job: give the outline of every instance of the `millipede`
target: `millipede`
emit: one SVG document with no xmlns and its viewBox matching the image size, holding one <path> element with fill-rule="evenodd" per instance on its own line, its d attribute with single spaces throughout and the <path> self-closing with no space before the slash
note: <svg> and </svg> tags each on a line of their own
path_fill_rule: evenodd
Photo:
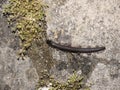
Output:
<svg viewBox="0 0 120 90">
<path fill-rule="evenodd" d="M 53 48 L 55 48 L 66 52 L 79 53 L 92 53 L 100 51 L 105 50 L 105 47 L 104 46 L 102 47 L 86 48 L 73 47 L 69 46 L 61 45 L 52 41 L 53 40 L 46 40 L 46 43 Z"/>
</svg>

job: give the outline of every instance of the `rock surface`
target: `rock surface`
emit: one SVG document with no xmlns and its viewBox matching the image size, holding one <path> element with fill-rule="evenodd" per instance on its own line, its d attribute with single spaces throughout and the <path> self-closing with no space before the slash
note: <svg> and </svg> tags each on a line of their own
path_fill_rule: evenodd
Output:
<svg viewBox="0 0 120 90">
<path fill-rule="evenodd" d="M 19 41 L 17 37 L 12 33 L 11 32 L 10 28 L 8 28 L 8 25 L 5 17 L 2 16 L 2 12 L 1 10 L 3 9 L 0 9 L 0 90 L 35 90 L 36 85 L 39 78 L 38 79 L 38 75 L 35 68 L 34 69 L 33 64 L 29 58 L 27 56 L 25 60 L 19 60 L 18 62 L 17 57 L 17 51 L 19 47 Z M 6 1 L 4 0 L 2 1 L 0 0 L 0 5 L 4 3 Z"/>
<path fill-rule="evenodd" d="M 79 47 L 79 46 L 84 47 L 86 47 L 105 46 L 107 50 L 96 53 L 90 54 L 72 54 L 72 58 L 70 59 L 69 55 L 67 58 L 67 54 L 58 50 L 53 51 L 53 58 L 59 63 L 52 69 L 52 73 L 54 73 L 56 77 L 60 79 L 61 75 L 62 77 L 61 79 L 65 78 L 71 73 L 72 69 L 78 72 L 79 70 L 83 75 L 87 76 L 87 81 L 88 83 L 92 83 L 91 88 L 91 90 L 120 90 L 120 38 L 120 0 L 45 0 L 45 2 L 49 5 L 49 9 L 47 11 L 47 22 L 48 30 L 47 28 L 48 38 L 56 42 L 57 43 Z M 59 67 L 61 66 L 62 68 Z"/>
<path fill-rule="evenodd" d="M 57 80 L 61 81 L 66 81 L 68 76 L 72 75 L 74 71 L 78 73 L 77 74 L 85 76 L 85 82 L 89 85 L 91 90 L 120 90 L 120 38 L 120 24 L 119 26 L 120 20 L 120 0 L 43 0 L 48 4 L 49 8 L 47 10 L 47 15 L 46 19 L 48 28 L 47 29 L 47 38 L 51 39 L 57 43 L 79 47 L 79 46 L 83 47 L 87 47 L 89 46 L 93 47 L 98 46 L 105 46 L 107 50 L 96 53 L 88 54 L 77 54 L 67 53 L 59 50 L 53 49 L 51 51 L 53 59 L 56 63 L 52 68 L 46 67 L 49 66 L 42 63 L 49 63 L 46 62 L 48 58 L 46 56 L 46 61 L 42 62 L 43 58 L 47 55 L 42 55 L 39 48 L 35 55 L 40 54 L 39 57 L 35 56 L 33 63 L 28 56 L 24 61 L 21 60 L 17 61 L 17 56 L 16 52 L 19 48 L 19 40 L 11 32 L 10 28 L 8 28 L 6 19 L 2 15 L 0 8 L 0 90 L 35 90 L 35 87 L 40 76 L 38 76 L 43 67 L 50 70 L 50 74 Z M 6 0 L 0 0 L 0 7 Z"/>
</svg>

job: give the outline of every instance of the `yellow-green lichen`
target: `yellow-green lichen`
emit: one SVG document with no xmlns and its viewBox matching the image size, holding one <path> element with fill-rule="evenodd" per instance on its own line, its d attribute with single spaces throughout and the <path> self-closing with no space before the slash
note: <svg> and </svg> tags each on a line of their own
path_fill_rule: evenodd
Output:
<svg viewBox="0 0 120 90">
<path fill-rule="evenodd" d="M 51 81 L 52 85 L 50 89 L 48 90 L 82 90 L 80 89 L 85 90 L 90 90 L 88 86 L 86 86 L 84 82 L 83 83 L 84 78 L 80 76 L 79 76 L 75 73 L 69 78 L 68 79 L 66 82 L 62 83 L 56 82 L 55 80 Z"/>
<path fill-rule="evenodd" d="M 45 22 L 45 13 L 44 8 L 46 7 L 42 2 L 41 0 L 9 0 L 8 4 L 4 5 L 3 15 L 7 17 L 9 24 L 11 27 L 13 31 L 20 39 L 21 41 L 20 46 L 21 44 L 21 48 L 19 52 L 19 55 L 23 57 L 26 53 L 27 49 L 32 45 L 32 41 L 37 40 L 35 39 L 40 39 L 42 35 L 41 35 L 44 31 L 44 27 L 46 23 Z"/>
<path fill-rule="evenodd" d="M 46 88 L 49 84 L 49 90 L 90 90 L 88 86 L 86 85 L 85 84 L 83 76 L 79 76 L 78 74 L 74 73 L 74 74 L 70 76 L 72 77 L 69 77 L 67 81 L 61 82 L 55 80 L 54 77 L 52 77 L 48 75 L 49 77 L 47 79 L 47 83 L 46 85 L 46 80 L 43 79 L 45 78 L 41 79 L 40 80 L 38 83 L 37 89 L 35 90 L 39 90 L 39 88 L 46 86 Z"/>
</svg>

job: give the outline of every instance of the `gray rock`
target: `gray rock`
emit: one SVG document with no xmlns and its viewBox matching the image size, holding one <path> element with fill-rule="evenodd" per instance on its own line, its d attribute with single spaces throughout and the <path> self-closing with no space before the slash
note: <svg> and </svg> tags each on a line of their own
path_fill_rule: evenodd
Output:
<svg viewBox="0 0 120 90">
<path fill-rule="evenodd" d="M 8 28 L 8 23 L 7 25 L 6 17 L 5 19 L 2 15 L 2 13 L 0 10 L 0 90 L 35 90 L 37 83 L 39 79 L 38 75 L 35 68 L 34 68 L 32 63 L 30 59 L 27 57 L 26 56 L 25 60 L 19 60 L 18 62 L 17 57 L 18 59 L 17 55 L 17 51 L 19 47 L 19 41 L 17 37 L 12 33 L 11 32 L 10 28 Z"/>
<path fill-rule="evenodd" d="M 47 27 L 47 38 L 51 39 L 57 43 L 79 47 L 79 46 L 84 47 L 86 47 L 105 46 L 107 50 L 96 53 L 90 54 L 77 54 L 67 53 L 59 50 L 53 49 L 51 51 L 54 62 L 55 60 L 55 66 L 54 64 L 52 68 L 49 68 L 51 76 L 52 75 L 57 80 L 62 81 L 66 81 L 68 77 L 72 75 L 74 71 L 78 73 L 76 74 L 82 75 L 85 77 L 85 81 L 89 85 L 90 85 L 91 90 L 120 90 L 120 58 L 120 24 L 119 26 L 120 20 L 120 1 L 118 0 L 44 0 L 49 6 L 49 7 L 46 12 L 47 17 L 46 17 L 48 29 Z M 19 42 L 18 38 L 14 36 L 15 35 L 11 33 L 11 31 L 7 26 L 6 20 L 1 15 L 1 11 L 0 14 L 0 90 L 34 90 L 36 85 L 39 78 L 38 73 L 37 71 L 41 71 L 43 69 L 37 65 L 35 69 L 35 67 L 33 67 L 33 62 L 27 57 L 26 56 L 26 60 L 22 61 L 22 60 L 17 61 L 17 57 L 16 52 L 19 48 Z M 43 66 L 47 67 L 47 64 L 46 66 L 40 61 Z M 2 4 L 3 2 L 5 0 L 2 0 Z M 0 6 L 2 5 L 1 3 Z"/>
<path fill-rule="evenodd" d="M 120 74 L 119 72 L 119 76 L 115 78 L 111 78 L 110 71 L 111 68 L 109 66 L 102 63 L 98 63 L 96 67 L 91 75 L 91 76 L 88 81 L 89 85 L 91 84 L 91 90 L 119 90 L 120 88 L 120 83 L 119 85 L 120 81 Z M 113 71 L 116 66 L 113 68 L 112 69 Z M 112 65 L 111 67 L 113 67 Z M 119 71 L 120 73 L 120 70 Z"/>
<path fill-rule="evenodd" d="M 84 47 L 88 47 L 105 46 L 107 50 L 96 53 L 90 54 L 74 54 L 68 55 L 68 53 L 63 52 L 59 50 L 54 50 L 53 48 L 53 58 L 59 63 L 52 68 L 51 72 L 55 75 L 56 79 L 60 79 L 65 80 L 72 72 L 73 71 L 82 71 L 82 75 L 86 76 L 87 81 L 95 83 L 91 86 L 91 90 L 120 90 L 120 84 L 119 86 L 120 80 L 120 24 L 120 0 L 44 0 L 49 6 L 49 10 L 48 8 L 46 12 L 47 14 L 47 27 L 48 25 L 47 32 L 48 36 L 47 37 L 57 43 L 74 46 L 75 47 L 80 47 L 78 46 Z"/>
</svg>

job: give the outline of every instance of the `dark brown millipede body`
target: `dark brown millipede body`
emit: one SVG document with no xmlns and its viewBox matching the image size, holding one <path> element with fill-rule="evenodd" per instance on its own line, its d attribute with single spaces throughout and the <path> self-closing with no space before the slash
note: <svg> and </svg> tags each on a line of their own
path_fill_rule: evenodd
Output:
<svg viewBox="0 0 120 90">
<path fill-rule="evenodd" d="M 101 47 L 89 48 L 80 48 L 67 46 L 61 45 L 54 42 L 50 40 L 46 40 L 47 44 L 52 47 L 55 48 L 56 48 L 63 51 L 75 53 L 91 53 L 100 51 L 105 50 L 105 47 Z"/>
</svg>

